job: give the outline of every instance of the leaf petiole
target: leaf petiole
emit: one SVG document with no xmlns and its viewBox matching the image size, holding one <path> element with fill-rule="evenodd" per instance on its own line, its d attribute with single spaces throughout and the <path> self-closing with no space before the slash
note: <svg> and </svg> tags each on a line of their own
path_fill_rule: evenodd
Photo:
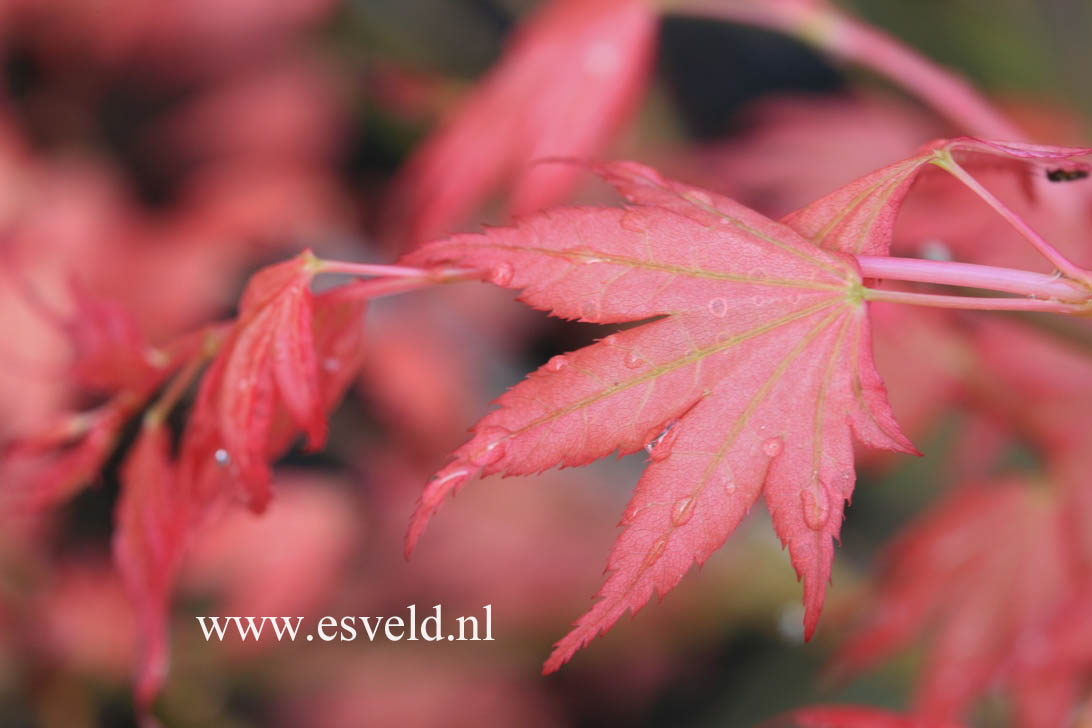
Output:
<svg viewBox="0 0 1092 728">
<path fill-rule="evenodd" d="M 862 298 L 867 301 L 886 302 L 921 306 L 968 310 L 1018 311 L 1032 311 L 1079 315 L 1092 313 L 1092 301 L 1078 303 L 1061 301 L 1054 299 L 1044 299 L 1012 297 L 969 297 L 965 296 L 928 294 L 906 291 L 887 290 L 864 287 L 862 291 Z"/>
<path fill-rule="evenodd" d="M 1092 290 L 1058 274 L 1050 275 L 1020 270 L 966 263 L 880 256 L 856 256 L 863 278 L 887 279 L 973 288 L 1018 294 L 1041 299 L 1052 299 L 1069 303 L 1087 303 L 1092 296 Z"/>
<path fill-rule="evenodd" d="M 1073 263 L 1038 233 L 1026 222 L 972 176 L 956 161 L 949 150 L 945 149 L 939 152 L 937 157 L 932 163 L 950 173 L 984 201 L 1019 233 L 1041 254 L 1065 276 L 1092 289 L 1092 273 Z"/>
<path fill-rule="evenodd" d="M 378 277 L 367 280 L 356 281 L 334 289 L 321 295 L 341 301 L 360 300 L 368 300 L 422 289 L 437 285 L 482 279 L 488 276 L 488 272 L 472 269 L 446 268 L 436 269 L 414 269 L 417 275 L 400 277 L 396 276 Z M 348 272 L 346 271 L 325 269 L 321 272 Z M 378 268 L 386 266 L 371 266 Z"/>
</svg>

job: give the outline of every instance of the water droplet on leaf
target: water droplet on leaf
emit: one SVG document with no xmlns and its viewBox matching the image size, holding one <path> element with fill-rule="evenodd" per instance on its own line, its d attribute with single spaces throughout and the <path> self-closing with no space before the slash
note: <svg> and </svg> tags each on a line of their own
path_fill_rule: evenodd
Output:
<svg viewBox="0 0 1092 728">
<path fill-rule="evenodd" d="M 504 457 L 506 450 L 506 440 L 512 433 L 503 427 L 491 427 L 479 432 L 475 438 L 474 448 L 469 457 L 470 462 L 476 466 L 483 467 L 494 464 Z"/>
<path fill-rule="evenodd" d="M 644 365 L 644 360 L 638 355 L 632 351 L 626 355 L 624 362 L 625 366 L 632 369 L 637 369 Z"/>
<path fill-rule="evenodd" d="M 687 193 L 687 197 L 698 204 L 708 206 L 712 206 L 712 199 L 708 194 L 700 190 L 692 190 Z"/>
<path fill-rule="evenodd" d="M 783 441 L 780 436 L 771 438 L 764 441 L 762 448 L 765 455 L 772 458 L 775 457 L 781 453 L 783 449 Z"/>
<path fill-rule="evenodd" d="M 718 297 L 710 300 L 708 304 L 708 309 L 713 316 L 720 318 L 724 317 L 727 313 L 728 309 L 728 303 L 726 299 Z"/>
<path fill-rule="evenodd" d="M 801 490 L 801 500 L 804 519 L 809 528 L 816 531 L 823 529 L 829 519 L 830 511 L 829 499 L 821 487 L 818 494 L 811 488 Z"/>
<path fill-rule="evenodd" d="M 227 450 L 222 448 L 216 450 L 214 454 L 214 458 L 217 465 L 222 468 L 225 468 L 231 464 L 231 457 Z"/>
<path fill-rule="evenodd" d="M 674 503 L 671 513 L 671 522 L 676 526 L 681 526 L 687 523 L 691 518 L 694 512 L 696 505 L 696 499 L 692 496 L 685 496 Z"/>
<path fill-rule="evenodd" d="M 652 444 L 650 452 L 650 459 L 654 462 L 661 462 L 669 457 L 671 453 L 678 436 L 679 431 L 677 427 L 671 427 L 655 441 Z"/>
<path fill-rule="evenodd" d="M 510 264 L 502 262 L 494 266 L 490 272 L 490 281 L 496 285 L 501 286 L 506 286 L 511 282 L 514 274 L 513 268 Z"/>
<path fill-rule="evenodd" d="M 662 555 L 666 549 L 667 541 L 667 537 L 665 536 L 656 540 L 649 549 L 644 562 L 644 568 L 647 568 L 653 565 Z"/>
<path fill-rule="evenodd" d="M 547 370 L 553 372 L 558 372 L 564 369 L 569 363 L 568 359 L 563 355 L 558 355 L 553 357 L 547 362 L 546 367 Z"/>
</svg>

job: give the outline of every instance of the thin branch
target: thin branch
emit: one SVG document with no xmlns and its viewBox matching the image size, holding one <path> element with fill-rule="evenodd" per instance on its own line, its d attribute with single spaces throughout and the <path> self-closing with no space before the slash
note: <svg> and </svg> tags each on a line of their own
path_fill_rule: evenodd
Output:
<svg viewBox="0 0 1092 728">
<path fill-rule="evenodd" d="M 760 26 L 791 35 L 837 57 L 854 62 L 891 80 L 923 101 L 971 135 L 1013 141 L 1027 141 L 1026 135 L 993 106 L 967 82 L 952 72 L 922 56 L 890 35 L 867 25 L 824 2 L 805 0 L 659 0 L 665 12 L 705 17 Z"/>
</svg>

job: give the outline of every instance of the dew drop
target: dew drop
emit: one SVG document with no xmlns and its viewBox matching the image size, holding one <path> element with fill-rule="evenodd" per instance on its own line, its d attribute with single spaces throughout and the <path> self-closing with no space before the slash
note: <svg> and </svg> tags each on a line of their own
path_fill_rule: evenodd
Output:
<svg viewBox="0 0 1092 728">
<path fill-rule="evenodd" d="M 496 285 L 501 286 L 507 286 L 512 280 L 514 273 L 513 267 L 507 263 L 503 262 L 494 266 L 490 272 L 490 281 Z"/>
<path fill-rule="evenodd" d="M 728 308 L 728 304 L 725 298 L 718 297 L 710 300 L 708 304 L 708 310 L 714 317 L 722 318 L 727 314 Z"/>
<path fill-rule="evenodd" d="M 644 360 L 638 355 L 632 351 L 626 355 L 624 362 L 625 366 L 631 369 L 636 369 L 642 367 L 644 364 Z"/>
<path fill-rule="evenodd" d="M 668 430 L 653 443 L 650 451 L 650 459 L 654 462 L 661 462 L 670 456 L 678 436 L 679 431 L 677 427 L 673 427 Z"/>
<path fill-rule="evenodd" d="M 690 520 L 694 512 L 696 504 L 696 499 L 692 496 L 686 496 L 677 500 L 672 507 L 671 516 L 671 521 L 674 526 L 682 526 Z"/>
<path fill-rule="evenodd" d="M 737 489 L 735 482 L 730 478 L 725 481 L 723 487 L 725 491 L 729 496 L 735 493 Z"/>
<path fill-rule="evenodd" d="M 830 513 L 829 501 L 825 493 L 820 490 L 819 496 L 810 488 L 801 491 L 801 499 L 803 514 L 805 522 L 810 529 L 817 531 L 821 530 L 827 523 Z"/>
<path fill-rule="evenodd" d="M 699 205 L 712 206 L 712 199 L 708 194 L 700 190 L 692 190 L 687 193 L 688 198 Z"/>
<path fill-rule="evenodd" d="M 470 455 L 469 459 L 472 464 L 481 467 L 492 465 L 504 457 L 506 450 L 506 440 L 512 433 L 503 427 L 491 427 L 477 433 L 475 440 L 481 440 L 482 444 L 476 446 Z"/>
<path fill-rule="evenodd" d="M 563 355 L 558 355 L 553 357 L 547 362 L 546 367 L 547 370 L 553 372 L 559 372 L 568 366 L 569 360 Z"/>
<path fill-rule="evenodd" d="M 581 316 L 585 321 L 592 322 L 597 322 L 600 317 L 600 306 L 596 301 L 590 300 L 584 302 L 581 308 Z"/>
<path fill-rule="evenodd" d="M 783 439 L 779 436 L 770 438 L 763 442 L 762 449 L 766 456 L 772 458 L 778 456 L 783 450 Z"/>
<path fill-rule="evenodd" d="M 667 537 L 663 536 L 656 540 L 652 545 L 648 552 L 644 561 L 643 567 L 647 568 L 653 565 L 663 554 L 667 545 Z"/>
<path fill-rule="evenodd" d="M 222 468 L 228 467 L 231 463 L 231 457 L 229 453 L 226 449 L 221 448 L 216 450 L 214 454 L 214 459 L 217 465 Z"/>
<path fill-rule="evenodd" d="M 608 346 L 613 346 L 617 344 L 617 337 L 614 333 L 606 337 L 601 341 Z"/>
</svg>

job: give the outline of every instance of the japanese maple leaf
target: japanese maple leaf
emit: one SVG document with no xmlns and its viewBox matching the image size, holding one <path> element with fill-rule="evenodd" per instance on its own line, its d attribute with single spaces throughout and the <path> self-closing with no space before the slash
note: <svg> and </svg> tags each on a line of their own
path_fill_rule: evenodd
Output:
<svg viewBox="0 0 1092 728">
<path fill-rule="evenodd" d="M 949 155 L 970 171 L 980 167 L 1001 168 L 1023 175 L 1028 166 L 1044 169 L 1087 170 L 1087 165 L 1069 160 L 1089 155 L 1092 149 L 962 138 L 938 140 L 925 145 L 914 155 L 875 171 L 784 217 L 782 222 L 821 247 L 859 255 L 889 255 L 896 219 L 906 194 L 922 172 L 944 162 L 944 156 Z M 1034 189 L 1029 186 L 1026 191 L 1031 194 Z"/>
<path fill-rule="evenodd" d="M 169 433 L 161 423 L 146 423 L 122 471 L 123 488 L 117 505 L 113 543 L 114 558 L 137 614 L 138 649 L 135 682 L 135 696 L 140 707 L 147 708 L 159 692 L 167 671 L 167 623 L 170 593 L 186 547 L 196 521 L 206 504 L 200 502 L 178 482 L 175 466 L 170 460 Z"/>
<path fill-rule="evenodd" d="M 247 286 L 241 302 L 239 318 L 203 380 L 183 443 L 180 465 L 183 479 L 207 495 L 239 484 L 254 511 L 262 511 L 270 499 L 271 462 L 290 446 L 300 431 L 306 432 L 309 449 L 319 449 L 325 441 L 327 415 L 357 372 L 361 359 L 363 303 L 332 292 L 315 297 L 309 287 L 316 270 L 315 259 L 309 250 L 294 259 L 259 271 Z"/>
<path fill-rule="evenodd" d="M 16 270 L 5 271 L 27 306 L 65 338 L 72 350 L 68 376 L 83 389 L 95 393 L 111 393 L 126 389 L 146 389 L 154 386 L 163 376 L 156 370 L 161 368 L 167 355 L 153 350 L 131 312 L 119 302 L 93 295 L 81 280 L 73 278 L 68 282 L 72 311 L 64 314 L 45 300 L 35 286 Z"/>
<path fill-rule="evenodd" d="M 326 431 L 317 427 L 356 376 L 361 360 L 363 302 L 337 290 L 313 297 L 308 288 L 314 259 L 308 253 L 255 274 L 244 295 L 239 319 L 203 380 L 176 462 L 171 459 L 168 436 L 161 422 L 147 420 L 132 451 L 127 455 L 122 472 L 122 491 L 117 508 L 114 555 L 137 613 L 140 639 L 135 692 L 142 707 L 149 706 L 161 687 L 167 668 L 166 630 L 170 595 L 188 546 L 214 505 L 244 489 L 252 507 L 263 508 L 271 495 L 269 463 L 289 448 L 302 429 L 309 432 L 311 446 L 320 446 Z"/>
<path fill-rule="evenodd" d="M 7 511 L 31 512 L 62 502 L 90 483 L 108 459 L 125 423 L 134 413 L 136 402 L 121 396 L 94 410 L 79 413 L 65 412 L 43 429 L 6 444 L 0 451 L 0 510 Z"/>
<path fill-rule="evenodd" d="M 321 446 L 326 434 L 325 412 L 318 395 L 318 365 L 312 337 L 312 296 L 309 285 L 316 270 L 309 251 L 294 259 L 259 271 L 251 280 L 243 294 L 238 320 L 224 348 L 206 376 L 198 401 L 198 408 L 215 407 L 223 450 L 221 457 L 245 486 L 253 508 L 261 511 L 268 501 L 270 474 L 266 453 L 269 436 L 277 407 L 282 405 L 306 432 L 312 449 Z M 197 411 L 193 419 L 200 420 L 204 413 Z"/>
<path fill-rule="evenodd" d="M 835 670 L 857 672 L 930 632 L 932 636 L 915 695 L 915 712 L 932 722 L 958 719 L 994 681 L 1007 682 L 1020 712 L 1053 712 L 1054 720 L 1021 722 L 1028 726 L 1060 725 L 1070 705 L 1058 692 L 1024 675 L 1012 681 L 1005 670 L 1069 595 L 1077 582 L 1073 551 L 1062 527 L 1064 514 L 1054 493 L 1036 484 L 1014 479 L 1001 482 L 969 485 L 944 500 L 905 531 L 886 555 L 886 573 L 864 624 L 845 646 L 835 662 Z"/>
<path fill-rule="evenodd" d="M 427 245 L 408 257 L 415 264 L 454 264 L 488 270 L 492 283 L 523 290 L 522 301 L 566 318 L 599 323 L 648 321 L 573 353 L 556 356 L 499 399 L 500 408 L 476 424 L 474 436 L 426 488 L 409 530 L 408 551 L 444 497 L 478 473 L 512 475 L 585 464 L 616 451 L 625 455 L 649 446 L 651 460 L 623 517 L 625 529 L 612 551 L 598 602 L 558 644 L 544 671 L 553 671 L 627 612 L 674 587 L 694 562 L 702 563 L 719 547 L 761 495 L 804 586 L 805 632 L 812 635 L 821 611 L 844 506 L 853 489 L 853 437 L 873 447 L 914 452 L 893 419 L 870 352 L 870 334 L 859 269 L 851 256 L 817 248 L 789 228 L 725 198 L 663 179 L 654 170 L 634 164 L 601 165 L 600 172 L 636 204 L 623 208 L 576 208 L 551 211 L 481 235 L 461 235 Z"/>
<path fill-rule="evenodd" d="M 94 298 L 77 285 L 73 290 L 80 309 L 70 317 L 61 317 L 39 301 L 34 302 L 45 316 L 55 320 L 70 340 L 74 352 L 68 375 L 86 391 L 113 393 L 111 399 L 92 410 L 59 413 L 45 426 L 5 444 L 0 450 L 0 509 L 31 511 L 54 505 L 73 495 L 93 480 L 111 455 L 126 422 L 141 408 L 148 397 L 179 367 L 198 352 L 204 332 L 182 336 L 162 348 L 151 348 L 124 308 L 115 302 Z"/>
<path fill-rule="evenodd" d="M 503 179 L 514 177 L 510 208 L 518 213 L 531 212 L 559 200 L 572 186 L 576 170 L 557 166 L 530 166 L 534 160 L 554 156 L 590 156 L 599 152 L 628 117 L 643 90 L 651 64 L 657 21 L 656 12 L 646 0 L 551 0 L 521 27 L 500 62 L 475 88 L 453 115 L 420 147 L 401 174 L 390 209 L 398 227 L 405 218 L 413 221 L 405 237 L 416 243 L 447 232 L 481 203 Z"/>
</svg>

